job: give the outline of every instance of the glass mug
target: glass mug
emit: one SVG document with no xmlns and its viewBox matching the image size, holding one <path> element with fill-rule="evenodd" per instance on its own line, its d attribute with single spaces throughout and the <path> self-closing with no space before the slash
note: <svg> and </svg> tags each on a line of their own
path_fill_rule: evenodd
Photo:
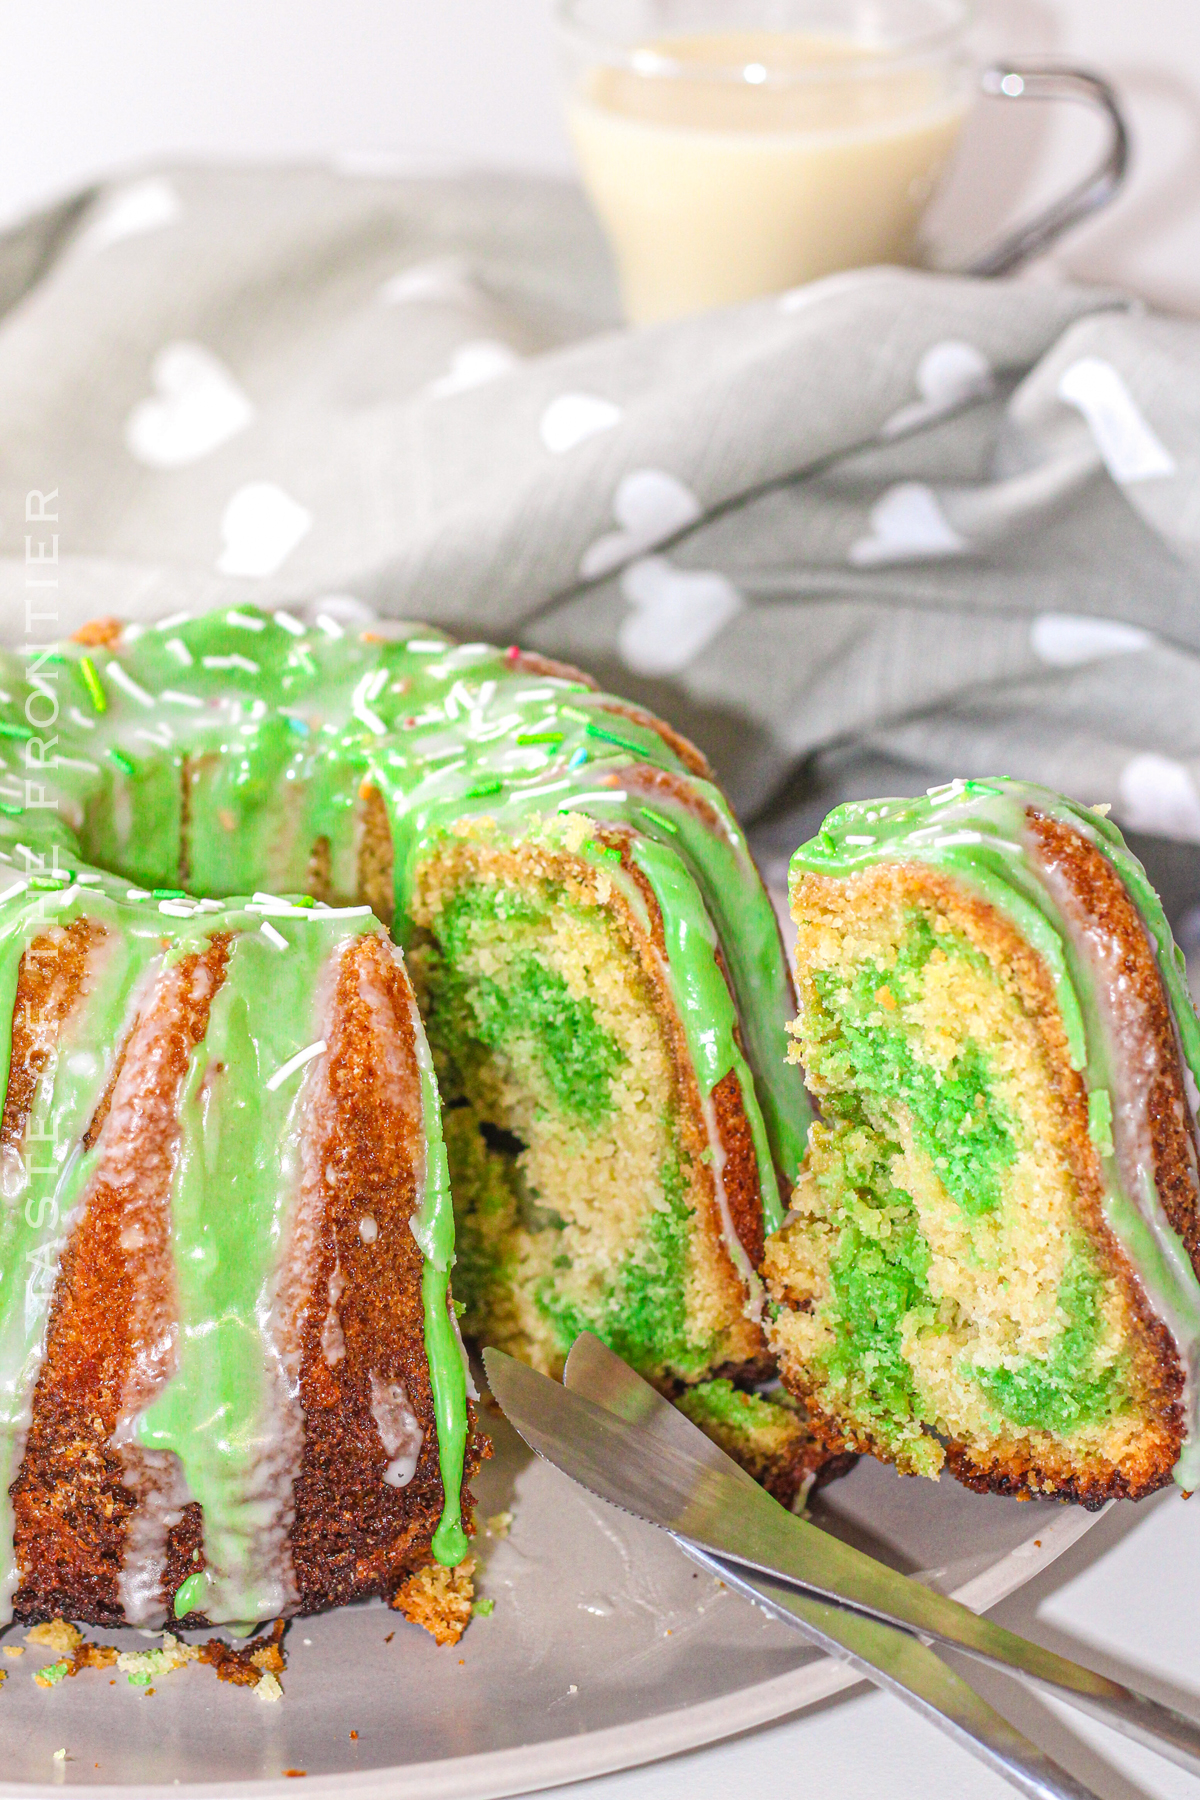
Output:
<svg viewBox="0 0 1200 1800">
<path fill-rule="evenodd" d="M 1107 149 L 1095 170 L 1036 220 L 972 265 L 971 274 L 999 274 L 1017 265 L 1117 191 L 1127 163 L 1128 139 L 1114 96 L 1103 80 L 1079 70 L 1031 66 L 992 68 L 977 77 L 965 45 L 971 0 L 557 0 L 557 34 L 568 124 L 582 178 L 615 253 L 626 312 L 633 323 L 646 323 L 777 292 L 844 268 L 916 261 L 920 223 L 979 88 L 1000 98 L 1079 99 L 1102 109 L 1110 125 Z"/>
</svg>

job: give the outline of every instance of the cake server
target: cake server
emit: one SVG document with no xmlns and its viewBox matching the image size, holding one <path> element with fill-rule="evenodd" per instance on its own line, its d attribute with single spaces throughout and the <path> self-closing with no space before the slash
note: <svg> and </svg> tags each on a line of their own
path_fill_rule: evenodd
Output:
<svg viewBox="0 0 1200 1800">
<path fill-rule="evenodd" d="M 942 1643 L 1043 1685 L 1109 1726 L 1200 1774 L 1200 1725 L 1170 1707 L 1011 1632 L 948 1597 L 911 1580 L 786 1510 L 676 1409 L 588 1332 L 573 1346 L 562 1386 L 495 1350 L 484 1352 L 489 1382 L 504 1411 L 530 1447 L 599 1496 L 715 1556 L 736 1563 L 818 1598 Z"/>
</svg>

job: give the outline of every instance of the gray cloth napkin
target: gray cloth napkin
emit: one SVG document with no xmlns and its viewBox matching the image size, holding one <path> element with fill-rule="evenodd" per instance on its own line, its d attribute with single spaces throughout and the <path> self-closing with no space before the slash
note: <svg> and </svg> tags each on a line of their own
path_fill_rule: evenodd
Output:
<svg viewBox="0 0 1200 1800">
<path fill-rule="evenodd" d="M 938 774 L 1000 772 L 1039 779 L 1088 802 L 1109 799 L 1124 826 L 1176 841 L 1176 867 L 1200 889 L 1200 520 L 1200 324 L 1155 317 L 1108 293 L 881 270 L 860 271 L 732 310 L 636 332 L 620 327 L 607 257 L 581 198 L 565 184 L 493 176 L 387 179 L 334 170 L 232 172 L 177 168 L 98 187 L 0 238 L 0 636 L 36 644 L 99 613 L 141 618 L 224 603 L 303 606 L 329 594 L 565 658 L 664 713 L 704 745 L 742 812 L 761 819 L 768 861 L 833 793 L 913 789 Z"/>
</svg>

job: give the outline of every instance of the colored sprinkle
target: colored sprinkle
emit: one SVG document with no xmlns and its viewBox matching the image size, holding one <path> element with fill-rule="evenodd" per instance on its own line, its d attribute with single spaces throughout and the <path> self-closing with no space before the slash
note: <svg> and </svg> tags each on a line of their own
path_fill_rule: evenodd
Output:
<svg viewBox="0 0 1200 1800">
<path fill-rule="evenodd" d="M 0 803 L 0 814 L 13 818 L 23 816 L 24 808 L 18 804 L 6 803 Z"/>
<path fill-rule="evenodd" d="M 562 715 L 587 726 L 591 725 L 591 715 L 580 709 L 569 706 L 562 706 L 560 710 Z"/>
<path fill-rule="evenodd" d="M 497 778 L 488 778 L 477 782 L 468 789 L 466 795 L 467 799 L 480 798 L 502 792 L 503 782 Z"/>
<path fill-rule="evenodd" d="M 556 810 L 561 813 L 575 810 L 584 805 L 601 801 L 623 803 L 627 800 L 626 791 L 618 789 L 601 789 L 575 794 L 560 802 Z"/>
<path fill-rule="evenodd" d="M 265 629 L 266 620 L 234 610 L 229 610 L 225 616 L 227 624 L 257 632 Z"/>
<path fill-rule="evenodd" d="M 597 847 L 597 855 L 607 861 L 619 864 L 622 860 L 622 855 L 620 849 L 612 845 L 602 844 Z"/>
<path fill-rule="evenodd" d="M 261 934 L 278 950 L 285 951 L 290 947 L 287 939 L 272 925 L 264 919 L 260 927 Z"/>
<path fill-rule="evenodd" d="M 310 736 L 310 728 L 307 722 L 303 719 L 291 714 L 284 714 L 288 729 L 297 735 L 304 737 Z"/>
<path fill-rule="evenodd" d="M 154 704 L 153 697 L 128 674 L 120 663 L 113 659 L 108 663 L 106 671 L 110 678 L 132 698 L 145 707 L 152 708 Z"/>
<path fill-rule="evenodd" d="M 116 748 L 110 748 L 107 754 L 116 767 L 131 778 L 135 773 L 135 764 L 125 753 Z"/>
<path fill-rule="evenodd" d="M 516 737 L 516 743 L 522 746 L 546 743 L 558 743 L 562 741 L 565 733 L 555 730 L 531 731 L 518 733 Z"/>
<path fill-rule="evenodd" d="M 521 653 L 519 645 L 513 644 L 507 648 L 505 655 L 505 660 L 510 664 L 515 664 L 519 661 Z"/>
<path fill-rule="evenodd" d="M 267 1081 L 265 1085 L 268 1091 L 273 1092 L 292 1074 L 312 1060 L 326 1051 L 327 1045 L 326 1040 L 318 1040 L 293 1056 L 278 1069 Z"/>
<path fill-rule="evenodd" d="M 589 761 L 589 753 L 585 747 L 579 746 L 572 754 L 568 762 L 568 770 L 572 770 L 582 766 Z"/>
<path fill-rule="evenodd" d="M 588 735 L 610 742 L 619 747 L 636 754 L 640 752 L 640 746 L 625 738 L 590 721 L 586 728 Z"/>
<path fill-rule="evenodd" d="M 38 875 L 31 877 L 29 885 L 33 889 L 41 891 L 61 891 L 65 884 L 69 884 L 71 877 L 65 873 L 59 874 Z"/>
<path fill-rule="evenodd" d="M 151 891 L 151 897 L 157 900 L 173 900 L 186 898 L 185 890 L 174 888 L 157 888 Z"/>
<path fill-rule="evenodd" d="M 677 824 L 661 813 L 649 807 L 642 807 L 640 810 L 642 815 L 672 834 L 676 834 L 678 830 Z"/>
<path fill-rule="evenodd" d="M 26 725 L 6 723 L 0 720 L 0 736 L 15 739 L 26 740 L 32 738 L 34 734 L 32 729 Z"/>
<path fill-rule="evenodd" d="M 273 617 L 274 621 L 294 636 L 305 636 L 307 628 L 304 624 L 288 611 L 281 609 L 274 612 Z"/>
<path fill-rule="evenodd" d="M 175 1595 L 173 1606 L 174 1616 L 178 1619 L 183 1618 L 196 1607 L 207 1586 L 207 1572 L 200 1569 L 187 1578 L 180 1586 Z"/>
<path fill-rule="evenodd" d="M 95 710 L 102 714 L 107 711 L 107 696 L 92 658 L 86 655 L 80 658 L 79 669 Z"/>
<path fill-rule="evenodd" d="M 474 1615 L 482 1617 L 490 1617 L 494 1610 L 495 1602 L 493 1598 L 483 1598 L 475 1602 L 472 1610 Z"/>
</svg>

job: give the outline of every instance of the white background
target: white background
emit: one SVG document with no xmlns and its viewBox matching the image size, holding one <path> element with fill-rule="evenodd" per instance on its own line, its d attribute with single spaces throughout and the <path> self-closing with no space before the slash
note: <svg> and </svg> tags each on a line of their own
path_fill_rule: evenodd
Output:
<svg viewBox="0 0 1200 1800">
<path fill-rule="evenodd" d="M 172 0 L 0 0 L 0 218 L 86 181 L 98 172 L 175 154 L 229 158 L 324 158 L 339 151 L 446 150 L 459 157 L 555 171 L 568 169 L 568 153 L 556 109 L 547 0 Z M 981 51 L 1076 56 L 1112 74 L 1126 95 L 1136 135 L 1137 166 L 1127 194 L 1104 220 L 1082 230 L 1058 260 L 1073 275 L 1132 286 L 1160 304 L 1200 314 L 1200 0 L 980 0 L 978 40 Z M 1058 184 L 1094 141 L 1087 126 L 1025 106 L 1018 122 L 1011 106 L 993 102 L 974 123 L 947 221 L 949 238 L 966 243 L 1007 209 L 1020 209 Z"/>
<path fill-rule="evenodd" d="M 459 158 L 565 173 L 570 164 L 555 105 L 548 0 L 192 0 L 0 0 L 0 216 L 6 219 L 106 172 L 167 157 L 326 159 L 339 152 L 446 151 Z M 1056 258 L 1064 273 L 1129 286 L 1160 305 L 1200 314 L 1200 0 L 983 0 L 979 29 L 981 52 L 1072 55 L 1108 71 L 1127 96 L 1138 158 L 1127 193 L 1105 218 L 1080 232 Z M 867 1694 L 723 1746 L 571 1790 L 582 1800 L 736 1800 L 752 1794 L 835 1795 L 838 1800 L 997 1800 L 1011 1791 L 887 1699 Z M 1200 1503 L 1168 1495 L 1139 1510 L 1117 1509 L 1040 1586 L 1000 1608 L 1004 1620 L 1067 1649 L 1141 1668 L 1194 1693 L 1200 1690 Z M 1094 141 L 1086 124 L 992 108 L 976 118 L 940 222 L 945 241 L 966 243 L 1052 190 Z M 1197 1783 L 1098 1730 L 1069 1736 L 1050 1710 L 1000 1684 L 990 1689 L 1106 1800 L 1196 1794 Z"/>
</svg>

